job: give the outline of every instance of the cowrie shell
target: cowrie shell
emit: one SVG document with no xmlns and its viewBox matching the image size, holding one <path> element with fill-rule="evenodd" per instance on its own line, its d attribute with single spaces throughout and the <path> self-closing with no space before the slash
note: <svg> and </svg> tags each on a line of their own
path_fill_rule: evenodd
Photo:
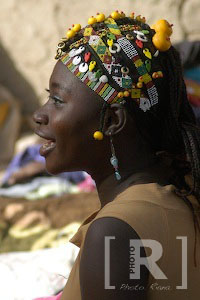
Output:
<svg viewBox="0 0 200 300">
<path fill-rule="evenodd" d="M 159 50 L 157 50 L 154 54 L 153 56 L 156 57 L 159 55 Z"/>
<path fill-rule="evenodd" d="M 143 42 L 147 42 L 148 40 L 148 38 L 144 35 L 145 34 L 140 31 L 134 30 L 134 34 L 135 32 L 137 36 L 137 39 Z"/>
<path fill-rule="evenodd" d="M 82 73 L 84 73 L 88 71 L 88 64 L 84 62 L 80 64 L 79 67 L 79 71 Z"/>
<path fill-rule="evenodd" d="M 82 53 L 85 49 L 85 47 L 84 46 L 80 46 L 76 51 L 76 53 L 77 55 Z"/>
<path fill-rule="evenodd" d="M 75 49 L 72 49 L 69 53 L 69 57 L 71 57 L 71 58 L 77 55 L 76 54 L 77 49 L 73 48 Z"/>
<path fill-rule="evenodd" d="M 148 110 L 150 110 L 151 106 L 150 102 L 148 98 L 140 98 L 140 107 L 139 105 L 140 109 L 141 109 L 145 112 Z"/>
<path fill-rule="evenodd" d="M 81 56 L 75 56 L 72 62 L 74 65 L 77 65 L 81 63 Z"/>
<path fill-rule="evenodd" d="M 137 34 L 137 39 L 143 42 L 147 42 L 148 41 L 147 37 L 142 34 Z"/>
<path fill-rule="evenodd" d="M 99 79 L 100 82 L 104 83 L 108 82 L 108 77 L 106 75 L 102 75 Z"/>
</svg>

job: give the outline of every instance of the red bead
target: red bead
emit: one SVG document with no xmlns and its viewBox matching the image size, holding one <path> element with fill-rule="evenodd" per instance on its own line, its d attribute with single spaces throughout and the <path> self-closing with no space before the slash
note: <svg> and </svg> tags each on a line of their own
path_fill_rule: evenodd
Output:
<svg viewBox="0 0 200 300">
<path fill-rule="evenodd" d="M 84 59 L 86 63 L 89 62 L 91 55 L 91 53 L 90 52 L 86 52 L 84 56 Z"/>
<path fill-rule="evenodd" d="M 143 42 L 139 40 L 136 39 L 136 43 L 139 48 L 143 48 Z"/>
</svg>

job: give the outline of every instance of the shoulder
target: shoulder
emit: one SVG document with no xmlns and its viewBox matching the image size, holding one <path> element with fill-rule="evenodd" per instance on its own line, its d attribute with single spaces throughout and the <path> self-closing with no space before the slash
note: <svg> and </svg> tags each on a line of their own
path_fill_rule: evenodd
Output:
<svg viewBox="0 0 200 300">
<path fill-rule="evenodd" d="M 127 223 L 117 218 L 111 217 L 103 217 L 93 221 L 89 227 L 86 235 L 80 262 L 80 280 L 82 299 L 103 299 L 116 300 L 123 296 L 127 299 L 145 299 L 139 297 L 144 297 L 145 291 L 144 292 L 148 279 L 148 271 L 145 266 L 141 266 L 141 274 L 140 279 L 136 280 L 130 279 L 129 269 L 130 265 L 130 240 L 140 240 L 140 238 L 135 230 Z M 142 285 L 143 286 L 143 290 L 134 290 L 130 287 Z M 144 248 L 141 247 L 141 256 L 145 257 L 145 253 Z M 122 288 L 126 285 L 126 289 Z"/>
<path fill-rule="evenodd" d="M 135 230 L 126 222 L 120 218 L 112 216 L 112 217 L 107 216 L 103 216 L 94 220 L 89 227 L 86 236 L 86 242 L 90 239 L 98 243 L 99 242 L 103 239 L 104 241 L 105 236 L 114 235 L 116 239 L 124 239 L 126 236 L 126 239 L 133 238 L 140 239 L 140 238 Z"/>
</svg>

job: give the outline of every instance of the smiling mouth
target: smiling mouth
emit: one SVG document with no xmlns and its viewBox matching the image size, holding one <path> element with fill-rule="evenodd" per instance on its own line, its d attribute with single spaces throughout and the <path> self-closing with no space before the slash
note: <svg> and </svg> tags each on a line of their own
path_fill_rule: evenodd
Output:
<svg viewBox="0 0 200 300">
<path fill-rule="evenodd" d="M 43 139 L 43 143 L 41 147 L 40 148 L 39 153 L 40 151 L 40 155 L 45 157 L 51 152 L 55 149 L 56 145 L 56 140 L 51 137 L 47 136 L 43 133 L 39 131 L 36 130 L 35 133 L 36 134 Z"/>
<path fill-rule="evenodd" d="M 45 157 L 51 152 L 55 149 L 56 145 L 56 142 L 52 140 L 46 140 L 42 146 L 41 146 L 40 150 L 40 154 L 41 156 L 45 156 Z"/>
</svg>

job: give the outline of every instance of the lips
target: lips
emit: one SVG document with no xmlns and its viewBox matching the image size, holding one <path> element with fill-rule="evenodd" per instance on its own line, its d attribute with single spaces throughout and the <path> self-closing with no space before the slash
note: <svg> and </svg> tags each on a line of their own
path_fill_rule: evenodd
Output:
<svg viewBox="0 0 200 300">
<path fill-rule="evenodd" d="M 48 141 L 44 143 L 41 147 L 39 153 L 40 151 L 40 155 L 45 157 L 51 152 L 55 149 L 56 145 L 57 144 L 53 141 L 49 140 Z"/>
<path fill-rule="evenodd" d="M 41 156 L 44 156 L 45 157 L 54 150 L 56 146 L 56 142 L 55 139 L 50 136 L 45 134 L 45 133 L 39 131 L 35 131 L 35 133 L 43 139 L 45 140 L 39 151 Z"/>
</svg>

